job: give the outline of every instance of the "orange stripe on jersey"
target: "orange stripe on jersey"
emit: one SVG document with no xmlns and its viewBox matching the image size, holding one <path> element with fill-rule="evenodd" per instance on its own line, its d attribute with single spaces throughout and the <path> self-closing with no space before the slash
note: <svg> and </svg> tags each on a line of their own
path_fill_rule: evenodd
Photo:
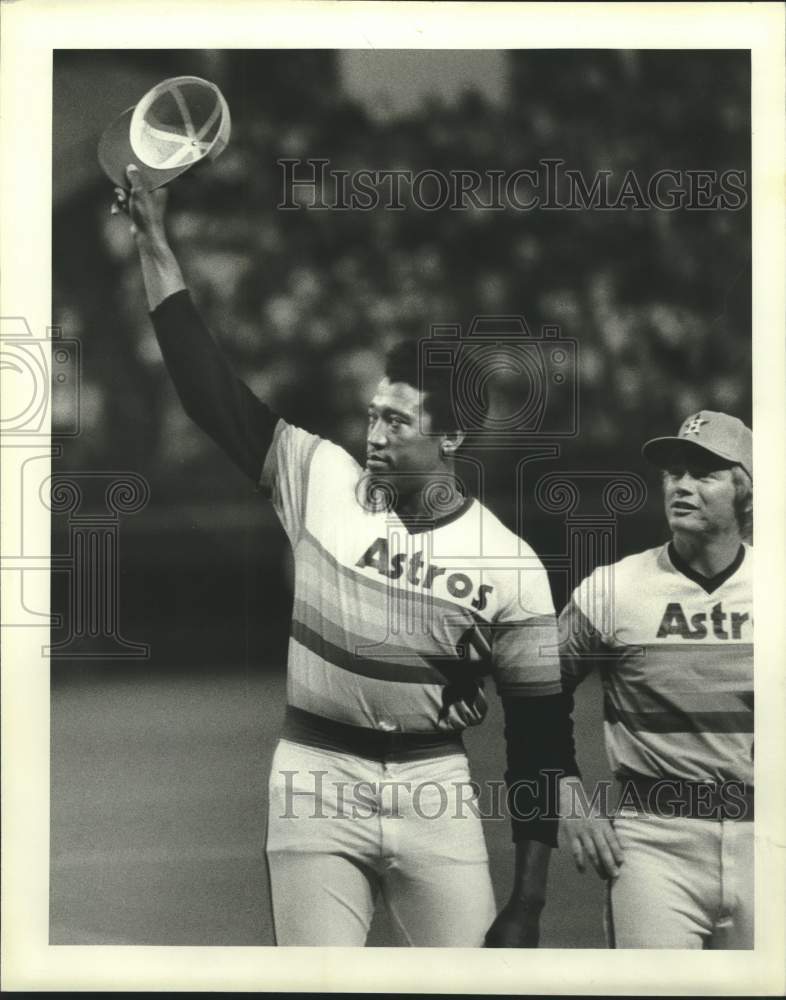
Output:
<svg viewBox="0 0 786 1000">
<path fill-rule="evenodd" d="M 330 642 L 326 637 L 293 618 L 291 632 L 291 637 L 327 663 L 344 670 L 366 677 L 390 681 L 416 683 L 445 683 L 445 678 L 427 665 L 412 663 L 404 664 L 381 658 L 373 659 L 359 656 L 338 645 Z"/>
<path fill-rule="evenodd" d="M 630 718 L 632 727 L 657 732 L 700 731 L 731 732 L 751 732 L 753 701 L 751 662 L 752 645 L 740 643 L 728 646 L 717 644 L 712 647 L 712 657 L 708 657 L 706 648 L 690 644 L 654 644 L 643 647 L 644 656 L 632 663 L 623 653 L 616 668 L 605 672 L 605 685 L 609 703 L 620 718 Z M 736 720 L 724 725 L 721 717 L 725 714 Z M 690 722 L 692 716 L 705 718 L 703 722 Z"/>
<path fill-rule="evenodd" d="M 722 711 L 696 711 L 688 712 L 672 711 L 630 712 L 620 709 L 613 704 L 610 697 L 606 696 L 604 700 L 604 718 L 611 724 L 620 723 L 631 731 L 657 733 L 753 733 L 753 714 L 749 711 L 732 712 Z"/>
<path fill-rule="evenodd" d="M 423 594 L 368 580 L 357 572 L 341 565 L 315 541 L 304 537 L 298 547 L 299 575 L 295 586 L 298 601 L 351 634 L 364 636 L 364 645 L 394 644 L 419 654 L 455 656 L 456 643 L 467 630 L 484 622 L 465 607 L 431 600 Z"/>
</svg>

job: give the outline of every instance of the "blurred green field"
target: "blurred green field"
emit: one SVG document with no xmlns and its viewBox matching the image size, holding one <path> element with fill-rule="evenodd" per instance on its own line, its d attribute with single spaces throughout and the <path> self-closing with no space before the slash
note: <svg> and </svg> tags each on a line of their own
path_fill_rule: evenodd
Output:
<svg viewBox="0 0 786 1000">
<path fill-rule="evenodd" d="M 151 673 L 149 667 L 89 670 L 59 667 L 52 672 L 50 944 L 270 946 L 273 940 L 264 849 L 267 774 L 284 710 L 284 671 L 209 668 Z M 543 948 L 603 947 L 601 882 L 592 874 L 578 875 L 568 854 L 559 851 L 552 860 L 549 897 L 542 924 Z M 576 716 L 580 761 L 586 780 L 606 774 L 600 729 L 599 687 L 591 679 L 580 692 Z M 491 696 L 489 718 L 466 738 L 475 781 L 500 779 L 503 769 L 502 716 L 498 700 Z M 485 822 L 498 904 L 504 903 L 512 872 L 512 848 L 507 820 Z M 383 910 L 378 911 L 368 944 L 397 945 Z"/>
</svg>

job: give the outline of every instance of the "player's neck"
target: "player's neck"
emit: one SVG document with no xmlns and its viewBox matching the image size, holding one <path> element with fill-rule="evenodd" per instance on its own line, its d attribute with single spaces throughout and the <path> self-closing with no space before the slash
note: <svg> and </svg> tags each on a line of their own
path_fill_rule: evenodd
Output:
<svg viewBox="0 0 786 1000">
<path fill-rule="evenodd" d="M 446 479 L 439 478 L 427 483 L 421 488 L 399 497 L 394 506 L 396 513 L 402 520 L 424 521 L 433 521 L 440 520 L 453 514 L 465 505 L 466 497 L 452 478 L 453 472 L 452 468 L 447 470 Z"/>
<path fill-rule="evenodd" d="M 734 532 L 711 538 L 683 532 L 674 532 L 673 543 L 676 550 L 681 559 L 695 572 L 709 578 L 716 576 L 721 573 L 733 563 L 738 554 L 742 540 L 738 532 Z"/>
</svg>

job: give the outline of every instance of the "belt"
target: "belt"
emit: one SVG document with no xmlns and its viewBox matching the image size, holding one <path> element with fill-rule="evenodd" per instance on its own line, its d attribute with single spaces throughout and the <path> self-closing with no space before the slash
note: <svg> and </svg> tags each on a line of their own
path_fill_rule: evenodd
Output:
<svg viewBox="0 0 786 1000">
<path fill-rule="evenodd" d="M 680 818 L 749 821 L 754 819 L 754 788 L 741 781 L 705 782 L 666 777 L 656 778 L 638 774 L 621 772 L 616 775 L 620 788 L 620 795 L 616 810 L 618 815 L 627 808 L 667 818 Z"/>
<path fill-rule="evenodd" d="M 465 752 L 460 731 L 446 732 L 389 732 L 366 727 L 352 725 L 318 716 L 293 706 L 287 706 L 282 736 L 286 739 L 323 749 L 346 753 L 374 760 L 407 761 Z"/>
</svg>

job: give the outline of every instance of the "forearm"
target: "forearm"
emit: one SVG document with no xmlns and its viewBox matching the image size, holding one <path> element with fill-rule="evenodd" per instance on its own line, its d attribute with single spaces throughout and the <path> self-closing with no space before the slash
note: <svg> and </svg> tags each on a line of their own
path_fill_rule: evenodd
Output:
<svg viewBox="0 0 786 1000">
<path fill-rule="evenodd" d="M 511 900 L 531 908 L 542 908 L 545 903 L 548 873 L 552 850 L 549 845 L 533 840 L 523 840 L 515 844 L 515 869 Z"/>
<path fill-rule="evenodd" d="M 506 781 L 514 842 L 538 841 L 544 846 L 557 847 L 558 811 L 557 782 L 559 774 L 578 774 L 574 751 L 572 713 L 573 699 L 569 693 L 542 697 L 518 698 L 503 697 L 507 759 Z"/>
<path fill-rule="evenodd" d="M 166 238 L 162 231 L 143 236 L 137 233 L 136 239 L 145 290 L 150 312 L 154 310 L 168 297 L 186 287 L 179 264 Z"/>
<path fill-rule="evenodd" d="M 538 946 L 540 937 L 540 916 L 545 904 L 548 869 L 552 848 L 536 841 L 520 841 L 516 846 L 514 883 L 510 898 L 500 912 L 487 933 L 485 943 L 487 947 L 522 947 L 533 948 Z"/>
</svg>

